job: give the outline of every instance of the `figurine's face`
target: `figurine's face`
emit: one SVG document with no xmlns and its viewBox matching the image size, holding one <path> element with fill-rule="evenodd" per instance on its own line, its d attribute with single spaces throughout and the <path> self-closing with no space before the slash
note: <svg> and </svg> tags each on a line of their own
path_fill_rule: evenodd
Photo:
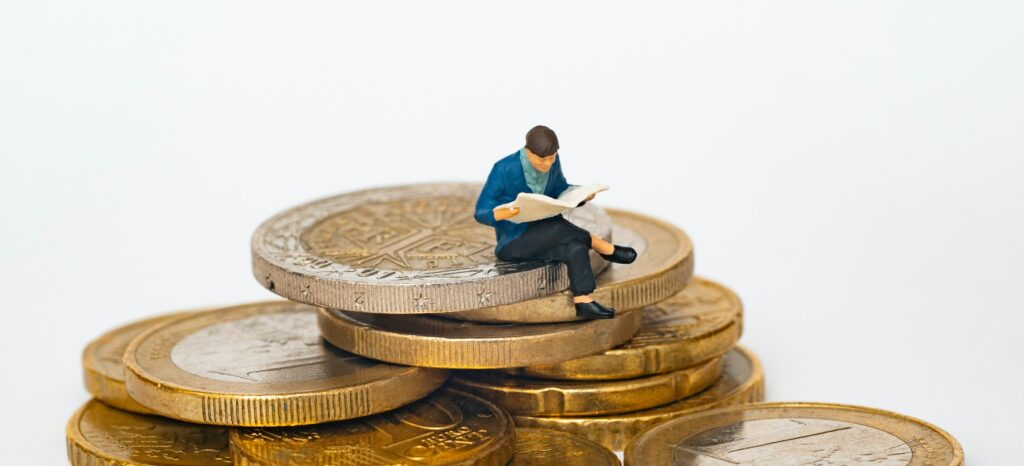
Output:
<svg viewBox="0 0 1024 466">
<path fill-rule="evenodd" d="M 527 157 L 532 166 L 538 171 L 542 173 L 548 172 L 557 159 L 558 154 L 556 153 L 546 157 L 538 156 L 528 149 L 526 149 Z"/>
</svg>

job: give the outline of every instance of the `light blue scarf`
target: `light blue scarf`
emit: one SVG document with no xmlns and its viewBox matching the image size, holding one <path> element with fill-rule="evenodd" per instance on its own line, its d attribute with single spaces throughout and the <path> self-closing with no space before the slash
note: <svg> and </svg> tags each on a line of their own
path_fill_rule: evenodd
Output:
<svg viewBox="0 0 1024 466">
<path fill-rule="evenodd" d="M 534 193 L 543 193 L 546 188 L 550 171 L 542 173 L 535 169 L 530 162 L 525 148 L 521 148 L 519 152 L 520 159 L 525 179 L 528 186 Z"/>
</svg>

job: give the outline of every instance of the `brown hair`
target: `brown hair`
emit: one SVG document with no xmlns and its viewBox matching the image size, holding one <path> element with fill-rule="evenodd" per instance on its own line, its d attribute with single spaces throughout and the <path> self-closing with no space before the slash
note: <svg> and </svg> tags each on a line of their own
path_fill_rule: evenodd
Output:
<svg viewBox="0 0 1024 466">
<path fill-rule="evenodd" d="M 558 140 L 554 131 L 547 127 L 542 125 L 538 125 L 529 130 L 526 136 L 526 148 L 531 152 L 540 157 L 547 157 L 556 154 L 559 148 Z"/>
</svg>

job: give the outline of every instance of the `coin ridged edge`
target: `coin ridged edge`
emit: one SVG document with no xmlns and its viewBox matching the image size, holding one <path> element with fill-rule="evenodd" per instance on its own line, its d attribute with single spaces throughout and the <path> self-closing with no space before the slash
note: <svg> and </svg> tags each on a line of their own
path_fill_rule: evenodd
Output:
<svg viewBox="0 0 1024 466">
<path fill-rule="evenodd" d="M 582 417 L 568 419 L 555 417 L 529 416 L 514 416 L 517 426 L 555 429 L 578 435 L 600 444 L 612 450 L 622 450 L 629 441 L 641 431 L 649 427 L 673 418 L 715 408 L 754 403 L 763 401 L 765 395 L 764 374 L 760 360 L 750 350 L 738 345 L 734 348 L 739 351 L 752 362 L 751 377 L 728 396 L 692 410 L 677 412 L 660 413 L 632 418 L 626 418 L 630 413 L 615 415 L 619 419 L 588 426 L 588 422 L 595 419 Z"/>
<path fill-rule="evenodd" d="M 504 419 L 508 434 L 502 437 L 489 448 L 493 451 L 476 461 L 468 460 L 456 463 L 445 463 L 451 466 L 506 466 L 514 455 L 516 425 L 512 417 L 505 410 L 491 402 L 478 396 L 455 389 L 445 388 L 446 392 L 461 396 L 473 398 L 490 407 Z M 241 448 L 236 447 L 235 437 L 238 432 L 232 431 L 230 435 L 231 455 L 234 466 L 270 466 L 269 464 L 253 457 Z"/>
<path fill-rule="evenodd" d="M 607 207 L 606 212 L 611 216 L 614 224 L 616 216 L 630 217 L 645 222 L 653 223 L 678 236 L 685 247 L 677 248 L 675 255 L 659 268 L 648 274 L 609 284 L 599 285 L 593 293 L 594 299 L 617 309 L 638 309 L 654 304 L 670 297 L 682 290 L 693 276 L 695 259 L 693 243 L 685 231 L 676 226 L 657 218 L 638 213 Z M 549 323 L 577 321 L 570 293 L 564 291 L 548 296 L 544 296 L 531 300 L 527 300 L 484 308 L 466 310 L 450 315 L 451 318 L 468 321 L 500 323 L 516 323 L 502 316 L 513 314 L 523 314 L 527 311 L 514 309 L 518 306 L 532 306 L 557 307 L 556 313 L 566 318 L 558 320 L 545 318 L 520 322 L 518 323 Z"/>
<path fill-rule="evenodd" d="M 302 209 L 342 196 L 365 196 L 397 189 L 422 189 L 434 186 L 456 189 L 472 188 L 478 192 L 482 185 L 474 183 L 423 183 L 381 188 L 374 188 L 330 196 L 292 207 L 276 214 L 262 223 L 253 234 L 250 241 L 253 277 L 263 286 L 272 292 L 293 301 L 322 307 L 385 314 L 420 314 L 443 313 L 474 310 L 480 307 L 480 298 L 474 293 L 458 292 L 465 288 L 480 288 L 484 283 L 491 294 L 488 301 L 492 305 L 505 305 L 560 292 L 570 287 L 566 267 L 559 263 L 548 263 L 528 272 L 498 275 L 455 283 L 426 283 L 414 285 L 387 283 L 367 283 L 328 279 L 291 270 L 286 264 L 279 264 L 264 255 L 263 240 L 274 224 Z M 607 218 L 607 212 L 594 205 L 601 215 Z"/>
<path fill-rule="evenodd" d="M 137 348 L 148 338 L 165 327 L 181 321 L 177 319 L 145 330 L 130 342 L 124 356 L 125 385 L 131 398 L 162 416 L 194 423 L 246 427 L 278 427 L 304 425 L 343 420 L 374 414 L 399 407 L 424 397 L 442 385 L 448 379 L 448 371 L 408 366 L 406 375 L 377 380 L 361 386 L 333 388 L 325 390 L 255 395 L 251 394 L 222 394 L 193 389 L 146 373 L 136 359 Z M 389 387 L 402 387 L 411 396 L 399 398 L 389 395 Z M 253 305 L 285 303 L 285 300 L 251 304 Z"/>
<path fill-rule="evenodd" d="M 686 417 L 694 414 L 705 415 L 713 414 L 712 412 L 748 409 L 783 408 L 815 408 L 873 414 L 915 424 L 933 431 L 948 442 L 953 452 L 953 463 L 939 466 L 964 466 L 964 454 L 961 444 L 950 434 L 936 425 L 915 417 L 877 408 L 843 404 L 822 402 L 756 402 L 746 406 L 732 405 L 686 413 Z M 661 427 L 661 423 L 650 426 L 637 433 L 627 446 L 624 456 L 629 455 L 628 447 L 633 445 L 633 440 L 638 439 L 643 434 Z M 894 433 L 883 430 L 891 435 L 906 441 Z"/>
<path fill-rule="evenodd" d="M 586 388 L 574 386 L 560 386 L 558 381 L 553 381 L 551 386 L 522 387 L 494 384 L 456 375 L 450 379 L 449 385 L 485 398 L 503 407 L 513 415 L 548 416 L 596 416 L 620 414 L 652 408 L 674 402 L 697 393 L 708 387 L 719 378 L 723 362 L 719 359 L 706 362 L 686 369 L 621 381 L 599 381 Z M 601 409 L 576 409 L 587 406 L 599 406 Z M 630 384 L 627 389 L 618 386 Z"/>
<path fill-rule="evenodd" d="M 378 329 L 354 320 L 333 315 L 336 311 L 320 308 L 318 314 L 318 322 L 323 338 L 343 350 L 369 358 L 417 367 L 460 369 L 497 369 L 549 363 L 583 356 L 618 346 L 631 338 L 638 330 L 642 321 L 641 313 L 634 311 L 619 312 L 615 318 L 589 321 L 591 326 L 585 334 L 578 330 L 564 336 L 563 347 L 570 347 L 574 350 L 567 356 L 552 357 L 546 351 L 531 351 L 530 347 L 537 344 L 546 345 L 551 343 L 542 340 L 554 338 L 549 335 L 531 336 L 520 338 L 496 338 L 489 341 L 483 338 L 463 339 L 449 339 L 438 337 L 413 336 Z"/>
</svg>

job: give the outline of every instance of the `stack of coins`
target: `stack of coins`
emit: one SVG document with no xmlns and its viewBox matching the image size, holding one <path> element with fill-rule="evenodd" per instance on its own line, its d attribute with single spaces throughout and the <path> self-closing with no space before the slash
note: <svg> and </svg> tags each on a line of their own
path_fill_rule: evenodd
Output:
<svg viewBox="0 0 1024 466">
<path fill-rule="evenodd" d="M 285 211 L 264 222 L 252 236 L 253 273 L 262 286 L 287 299 L 165 314 L 115 329 L 92 342 L 83 353 L 86 388 L 94 397 L 68 421 L 68 457 L 74 465 L 485 465 L 620 465 L 612 450 L 621 450 L 644 429 L 709 409 L 763 400 L 763 372 L 755 354 L 736 345 L 743 328 L 741 301 L 730 289 L 693 275 L 693 247 L 683 230 L 659 220 L 632 212 L 602 209 L 590 202 L 565 216 L 598 237 L 637 249 L 640 257 L 630 265 L 609 264 L 594 252 L 590 259 L 599 283 L 593 298 L 619 310 L 613 319 L 581 320 L 575 314 L 564 265 L 548 262 L 501 262 L 494 257 L 494 231 L 472 219 L 479 184 L 425 184 L 368 190 L 322 199 Z"/>
</svg>

